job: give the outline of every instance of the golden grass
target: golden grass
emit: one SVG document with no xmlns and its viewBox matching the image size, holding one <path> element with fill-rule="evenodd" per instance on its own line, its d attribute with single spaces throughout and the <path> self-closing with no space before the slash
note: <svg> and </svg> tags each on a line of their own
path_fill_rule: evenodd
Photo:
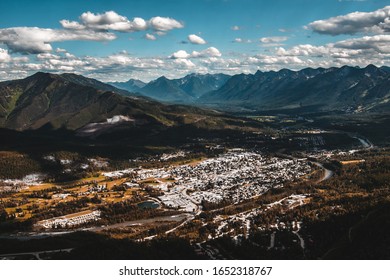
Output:
<svg viewBox="0 0 390 280">
<path fill-rule="evenodd" d="M 352 160 L 344 161 L 340 161 L 341 164 L 346 165 L 353 164 L 357 164 L 365 162 L 365 160 L 363 159 L 359 159 L 361 160 Z"/>
</svg>

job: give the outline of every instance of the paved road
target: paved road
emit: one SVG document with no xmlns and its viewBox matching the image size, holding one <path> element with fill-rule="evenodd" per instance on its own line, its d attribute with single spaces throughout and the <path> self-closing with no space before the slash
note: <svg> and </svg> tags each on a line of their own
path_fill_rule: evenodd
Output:
<svg viewBox="0 0 390 280">
<path fill-rule="evenodd" d="M 347 134 L 352 138 L 357 139 L 361 144 L 364 150 L 365 149 L 371 149 L 375 146 L 366 138 L 361 137 L 363 136 L 352 135 L 354 134 Z"/>
<path fill-rule="evenodd" d="M 14 257 L 27 255 L 31 255 L 35 257 L 36 259 L 41 260 L 40 255 L 41 254 L 53 253 L 64 252 L 69 252 L 73 250 L 75 248 L 67 248 L 65 249 L 61 249 L 45 251 L 26 252 L 20 253 L 16 253 L 2 254 L 0 255 L 0 259 L 8 259 Z"/>
<path fill-rule="evenodd" d="M 316 183 L 319 183 L 326 180 L 330 179 L 334 174 L 334 172 L 333 171 L 326 168 L 321 163 L 317 162 L 311 161 L 312 163 L 321 168 L 324 170 L 324 174 L 323 175 Z M 293 156 L 285 154 L 279 153 L 277 153 L 278 156 L 295 160 L 299 160 L 300 159 Z"/>
<path fill-rule="evenodd" d="M 316 183 L 319 183 L 326 180 L 330 179 L 334 174 L 334 172 L 324 167 L 323 164 L 322 164 L 318 162 L 312 162 L 312 163 L 321 168 L 324 170 L 324 174 L 322 176 Z"/>
</svg>

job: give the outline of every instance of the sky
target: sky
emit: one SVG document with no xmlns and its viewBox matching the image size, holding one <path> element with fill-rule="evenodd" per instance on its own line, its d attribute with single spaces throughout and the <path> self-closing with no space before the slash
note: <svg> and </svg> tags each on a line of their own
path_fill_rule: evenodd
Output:
<svg viewBox="0 0 390 280">
<path fill-rule="evenodd" d="M 369 64 L 390 66 L 390 2 L 382 0 L 198 0 L 114 0 L 66 0 L 13 0 L 0 2 L 0 80 L 6 80 L 23 78 L 39 71 L 57 73 L 71 72 L 98 79 L 105 82 L 138 79 L 147 82 L 164 75 L 169 78 L 179 78 L 191 73 L 224 73 L 229 74 L 250 73 L 288 68 L 294 70 L 310 67 L 339 67 L 345 65 L 364 67 Z"/>
</svg>

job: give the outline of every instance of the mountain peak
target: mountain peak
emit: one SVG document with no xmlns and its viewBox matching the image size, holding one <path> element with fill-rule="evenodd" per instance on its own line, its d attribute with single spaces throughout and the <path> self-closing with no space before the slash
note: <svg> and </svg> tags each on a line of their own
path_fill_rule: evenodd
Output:
<svg viewBox="0 0 390 280">
<path fill-rule="evenodd" d="M 155 81 L 159 81 L 170 80 L 165 76 L 164 75 L 160 77 L 155 80 Z"/>
<path fill-rule="evenodd" d="M 36 73 L 26 78 L 33 79 L 51 78 L 58 77 L 58 75 L 50 73 L 44 72 L 36 72 Z"/>
<path fill-rule="evenodd" d="M 381 70 L 379 69 L 381 68 L 379 68 L 372 64 L 367 65 L 364 69 L 364 71 L 370 73 L 374 73 Z"/>
<path fill-rule="evenodd" d="M 378 69 L 378 67 L 374 66 L 376 65 L 370 64 L 366 66 L 365 69 Z"/>
</svg>

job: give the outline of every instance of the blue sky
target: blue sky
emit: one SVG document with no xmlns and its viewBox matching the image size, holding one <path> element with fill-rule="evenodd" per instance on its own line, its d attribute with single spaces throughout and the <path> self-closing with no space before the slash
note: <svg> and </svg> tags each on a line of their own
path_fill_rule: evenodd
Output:
<svg viewBox="0 0 390 280">
<path fill-rule="evenodd" d="M 250 0 L 167 0 L 163 1 L 149 0 L 140 1 L 122 0 L 110 1 L 96 0 L 40 1 L 15 0 L 0 2 L 0 80 L 22 78 L 37 71 L 44 71 L 57 73 L 74 72 L 105 81 L 121 81 L 136 78 L 148 81 L 163 75 L 171 78 L 180 77 L 192 72 L 207 73 L 223 72 L 228 74 L 249 73 L 287 68 L 294 69 L 339 66 L 346 64 L 364 66 L 370 63 L 378 65 L 389 64 L 390 46 L 390 7 L 388 1 L 376 0 L 294 0 L 288 1 L 274 0 L 270 1 Z"/>
</svg>

